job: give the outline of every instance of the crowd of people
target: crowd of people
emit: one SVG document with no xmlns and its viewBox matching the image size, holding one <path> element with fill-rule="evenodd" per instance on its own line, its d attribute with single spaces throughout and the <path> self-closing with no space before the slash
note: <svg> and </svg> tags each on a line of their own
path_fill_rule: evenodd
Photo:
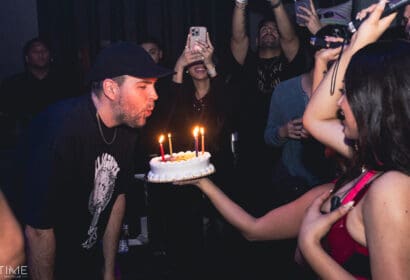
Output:
<svg viewBox="0 0 410 280">
<path fill-rule="evenodd" d="M 153 242 L 167 253 L 173 270 L 168 279 L 210 279 L 221 275 L 227 279 L 263 279 L 283 274 L 286 279 L 408 279 L 410 275 L 410 222 L 408 209 L 410 200 L 410 134 L 410 54 L 409 29 L 410 4 L 400 14 L 400 37 L 383 41 L 398 13 L 382 16 L 388 1 L 382 0 L 362 10 L 355 17 L 363 22 L 355 33 L 346 28 L 353 1 L 338 1 L 335 7 L 309 5 L 297 11 L 298 24 L 313 36 L 324 40 L 324 46 L 311 46 L 302 36 L 281 0 L 268 0 L 273 17 L 263 19 L 258 26 L 254 51 L 247 30 L 247 0 L 234 0 L 230 54 L 227 58 L 215 58 L 215 50 L 218 46 L 207 32 L 205 42 L 193 41 L 190 33 L 172 70 L 161 65 L 164 53 L 161 45 L 155 38 L 146 38 L 137 42 L 116 42 L 101 50 L 87 76 L 90 92 L 80 95 L 80 87 L 68 88 L 52 65 L 51 49 L 46 42 L 38 38 L 29 41 L 24 48 L 26 71 L 3 81 L 0 94 L 6 97 L 0 112 L 17 150 L 15 177 L 0 196 L 0 248 L 0 266 L 15 267 L 27 264 L 31 279 L 122 279 L 116 269 L 118 245 L 122 224 L 132 222 L 136 204 L 147 203 L 135 197 L 135 184 L 147 186 L 148 216 Z M 209 177 L 163 184 L 135 181 L 135 173 L 148 171 L 148 160 L 158 154 L 158 135 L 172 133 L 174 151 L 192 150 L 192 130 L 197 124 L 206 128 L 207 147 L 217 171 Z M 22 105 L 23 98 L 31 101 Z"/>
</svg>

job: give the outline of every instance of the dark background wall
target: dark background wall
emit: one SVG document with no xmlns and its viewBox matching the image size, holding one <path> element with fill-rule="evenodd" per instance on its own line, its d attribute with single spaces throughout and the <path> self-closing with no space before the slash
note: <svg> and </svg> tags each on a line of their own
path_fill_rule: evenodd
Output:
<svg viewBox="0 0 410 280">
<path fill-rule="evenodd" d="M 38 30 L 36 0 L 1 0 L 0 17 L 0 80 L 6 76 L 16 72 L 23 70 L 23 63 L 21 51 L 25 41 L 37 35 Z"/>
<path fill-rule="evenodd" d="M 54 59 L 69 71 L 85 72 L 101 47 L 110 42 L 121 40 L 137 41 L 143 37 L 150 35 L 158 38 L 163 44 L 166 54 L 166 59 L 165 63 L 171 66 L 179 55 L 184 45 L 188 28 L 192 25 L 204 25 L 208 27 L 212 40 L 216 46 L 217 55 L 224 56 L 229 47 L 229 38 L 231 31 L 231 18 L 234 0 L 85 0 L 2 0 L 2 7 L 0 11 L 0 36 L 2 44 L 0 46 L 0 79 L 23 69 L 21 50 L 24 42 L 33 37 L 39 35 L 49 40 L 54 51 Z M 266 0 L 250 0 L 248 28 L 253 42 L 257 23 L 264 14 L 270 14 L 271 10 Z M 372 0 L 354 0 L 355 9 L 367 6 Z M 287 7 L 290 14 L 293 15 L 293 0 L 283 0 Z"/>
<path fill-rule="evenodd" d="M 231 15 L 234 1 L 209 0 L 205 1 L 197 0 L 89 0 L 58 0 L 38 0 L 39 35 L 50 40 L 56 52 L 55 59 L 70 69 L 86 72 L 98 51 L 108 43 L 122 40 L 137 41 L 147 36 L 154 36 L 162 42 L 166 57 L 166 64 L 172 65 L 184 47 L 186 36 L 189 26 L 194 25 L 202 25 L 207 26 L 212 40 L 216 43 L 218 51 L 222 51 L 229 41 Z"/>
<path fill-rule="evenodd" d="M 78 71 L 85 72 L 101 47 L 110 42 L 121 40 L 137 41 L 142 38 L 149 35 L 156 37 L 162 42 L 166 55 L 165 63 L 171 66 L 179 55 L 184 45 L 188 28 L 192 25 L 202 25 L 207 26 L 219 56 L 223 56 L 229 46 L 229 38 L 231 31 L 231 18 L 234 0 L 81 0 L 2 0 L 0 35 L 2 39 L 1 52 L 0 79 L 13 73 L 23 70 L 21 50 L 25 42 L 31 38 L 38 35 L 50 41 L 54 56 L 54 60 L 69 71 Z M 265 0 L 250 1 L 249 31 L 253 31 L 256 24 L 263 13 L 270 12 L 269 6 Z"/>
</svg>

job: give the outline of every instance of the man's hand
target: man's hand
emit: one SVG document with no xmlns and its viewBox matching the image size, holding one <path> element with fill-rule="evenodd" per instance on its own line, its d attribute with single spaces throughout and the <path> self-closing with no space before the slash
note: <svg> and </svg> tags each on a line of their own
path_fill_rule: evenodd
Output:
<svg viewBox="0 0 410 280">
<path fill-rule="evenodd" d="M 204 63 L 206 65 L 208 65 L 213 64 L 212 57 L 214 52 L 214 48 L 211 42 L 209 37 L 209 33 L 207 31 L 207 42 L 205 43 L 199 41 L 195 42 L 195 45 L 198 46 L 198 51 L 195 51 L 201 55 L 200 58 Z"/>
<path fill-rule="evenodd" d="M 299 25 L 307 27 L 311 34 L 316 34 L 318 30 L 319 30 L 323 27 L 319 19 L 319 17 L 316 11 L 316 9 L 312 0 L 310 0 L 310 7 L 309 9 L 305 7 L 301 6 L 299 7 L 300 9 L 303 13 L 297 13 L 296 16 L 297 17 L 302 19 L 304 23 Z"/>
<path fill-rule="evenodd" d="M 283 126 L 279 129 L 279 133 L 280 137 L 285 138 L 285 137 L 295 139 L 307 138 L 309 137 L 309 133 L 303 128 L 302 118 L 298 118 L 290 121 Z"/>
</svg>

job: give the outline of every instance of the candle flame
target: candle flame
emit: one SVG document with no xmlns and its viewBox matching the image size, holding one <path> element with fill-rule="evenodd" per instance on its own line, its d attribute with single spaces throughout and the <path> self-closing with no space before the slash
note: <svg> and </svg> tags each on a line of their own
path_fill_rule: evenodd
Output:
<svg viewBox="0 0 410 280">
<path fill-rule="evenodd" d="M 161 144 L 164 140 L 164 135 L 161 135 L 159 138 L 159 143 Z"/>
<path fill-rule="evenodd" d="M 168 133 L 168 138 L 171 138 L 171 133 Z"/>
<path fill-rule="evenodd" d="M 201 127 L 200 130 L 201 135 L 204 135 L 204 127 Z"/>
<path fill-rule="evenodd" d="M 196 126 L 193 131 L 193 134 L 196 138 L 198 136 L 199 128 L 200 127 Z"/>
</svg>

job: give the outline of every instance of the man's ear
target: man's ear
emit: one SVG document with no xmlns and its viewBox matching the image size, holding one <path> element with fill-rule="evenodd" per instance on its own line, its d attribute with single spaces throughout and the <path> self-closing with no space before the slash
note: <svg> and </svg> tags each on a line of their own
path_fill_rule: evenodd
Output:
<svg viewBox="0 0 410 280">
<path fill-rule="evenodd" d="M 116 100 L 114 99 L 118 98 L 119 93 L 119 89 L 118 85 L 114 80 L 110 79 L 105 79 L 103 82 L 103 92 L 105 96 L 111 100 Z"/>
</svg>

